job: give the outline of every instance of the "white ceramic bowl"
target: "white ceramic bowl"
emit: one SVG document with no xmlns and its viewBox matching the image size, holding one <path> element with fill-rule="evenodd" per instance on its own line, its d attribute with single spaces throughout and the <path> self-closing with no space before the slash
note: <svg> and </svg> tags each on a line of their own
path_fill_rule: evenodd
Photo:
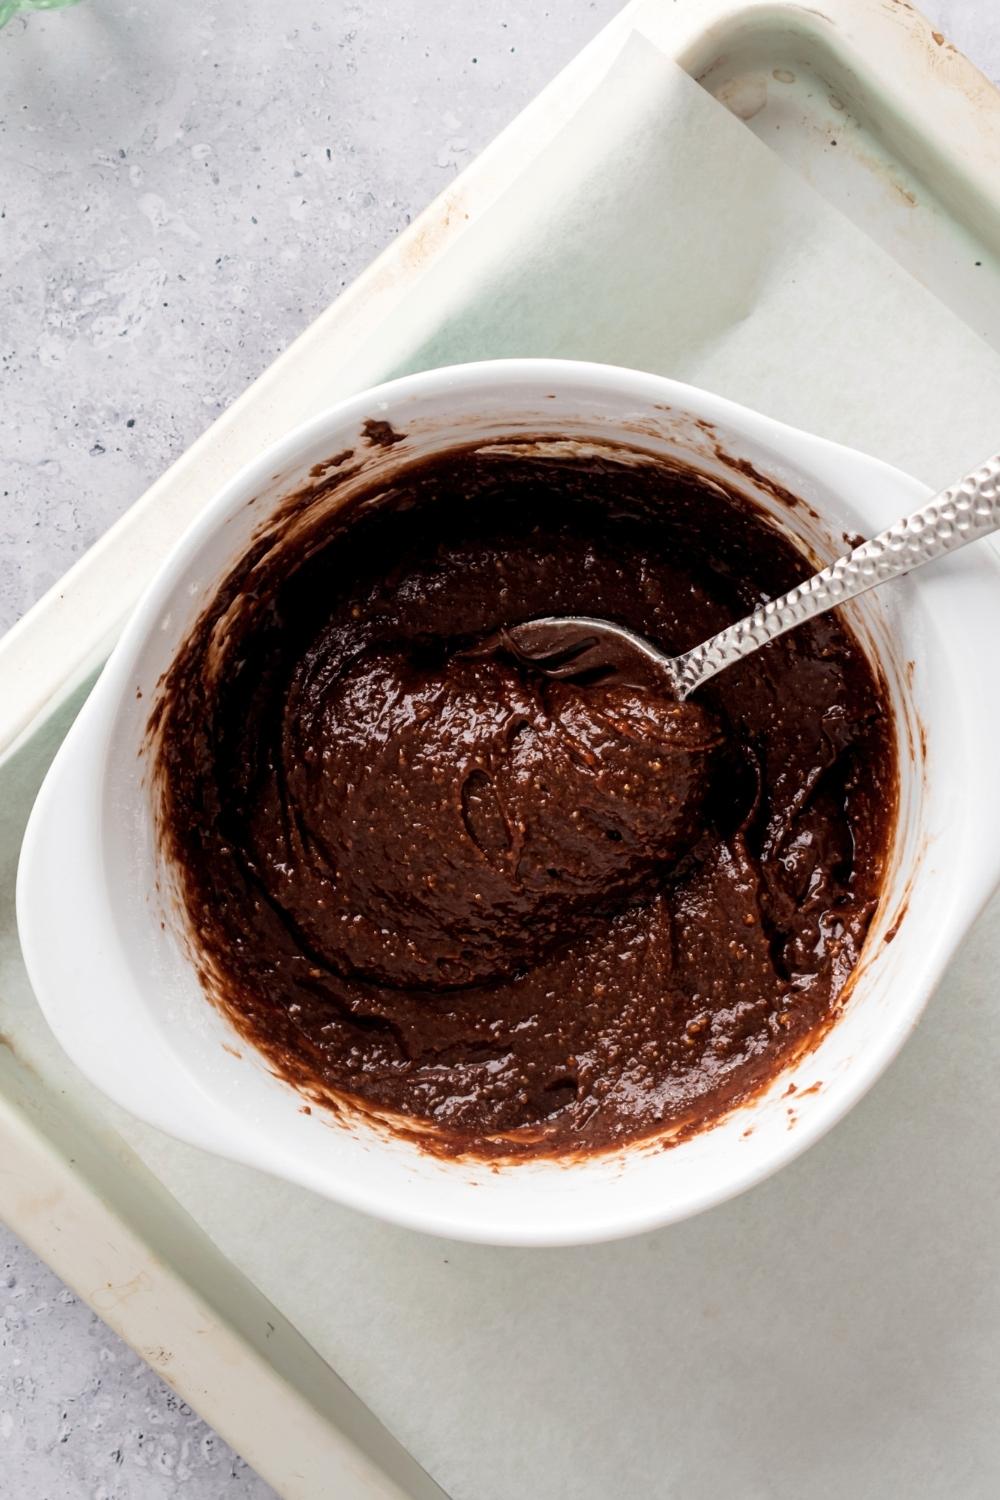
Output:
<svg viewBox="0 0 1000 1500">
<path fill-rule="evenodd" d="M 267 510 L 306 479 L 311 468 L 346 447 L 364 451 L 363 423 L 377 417 L 408 436 L 390 452 L 369 448 L 370 469 L 459 443 L 523 433 L 630 442 L 650 452 L 680 456 L 754 494 L 814 554 L 829 559 L 843 531 L 871 534 L 925 500 L 925 487 L 879 462 L 779 424 L 711 395 L 658 377 L 615 368 L 555 361 L 509 361 L 454 368 L 408 377 L 347 401 L 292 434 L 247 468 L 214 499 L 159 570 L 50 770 L 29 822 L 18 879 L 18 917 L 25 960 L 43 1011 L 64 1048 L 88 1077 L 123 1107 L 180 1138 L 399 1223 L 442 1235 L 498 1243 L 542 1245 L 594 1241 L 640 1231 L 691 1215 L 758 1182 L 822 1135 L 865 1091 L 899 1049 L 960 941 L 1000 877 L 1000 786 L 994 764 L 1000 729 L 1000 677 L 981 663 L 1000 636 L 1000 571 L 983 543 L 848 606 L 861 640 L 881 664 L 897 712 L 902 802 L 887 888 L 844 1014 L 812 1053 L 781 1075 L 767 1094 L 671 1150 L 639 1146 L 576 1163 L 530 1162 L 499 1170 L 437 1159 L 364 1125 L 300 1113 L 301 1098 L 276 1079 L 205 999 L 180 937 L 178 913 L 157 889 L 158 859 L 139 751 L 157 680 L 202 607 Z M 788 509 L 767 490 L 770 477 L 809 502 Z M 715 450 L 750 464 L 763 484 L 732 471 Z"/>
</svg>

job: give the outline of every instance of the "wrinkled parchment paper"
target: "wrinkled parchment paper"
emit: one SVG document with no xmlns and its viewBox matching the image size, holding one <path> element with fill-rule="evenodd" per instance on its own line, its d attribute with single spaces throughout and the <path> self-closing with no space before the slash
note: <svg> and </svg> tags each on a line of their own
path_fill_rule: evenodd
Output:
<svg viewBox="0 0 1000 1500">
<path fill-rule="evenodd" d="M 605 80 L 569 127 L 425 279 L 407 314 L 411 369 L 485 357 L 530 354 L 588 358 L 644 368 L 706 387 L 783 420 L 875 454 L 940 488 L 1000 447 L 1000 356 L 651 43 L 634 35 Z"/>
</svg>

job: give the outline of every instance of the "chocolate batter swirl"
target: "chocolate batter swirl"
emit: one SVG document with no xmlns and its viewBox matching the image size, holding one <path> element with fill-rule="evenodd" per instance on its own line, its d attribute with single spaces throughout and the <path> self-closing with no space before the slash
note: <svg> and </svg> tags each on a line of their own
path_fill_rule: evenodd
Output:
<svg viewBox="0 0 1000 1500">
<path fill-rule="evenodd" d="M 553 683 L 503 655 L 476 657 L 469 649 L 501 627 L 543 612 L 604 615 L 636 628 L 676 654 L 812 570 L 747 501 L 687 471 L 460 451 L 405 474 L 385 499 L 309 525 L 308 495 L 291 504 L 295 539 L 260 542 L 232 572 L 180 651 L 154 711 L 163 846 L 175 869 L 208 991 L 242 1033 L 313 1099 L 345 1097 L 414 1121 L 433 1150 L 511 1155 L 601 1148 L 666 1129 L 692 1129 L 762 1086 L 828 1023 L 859 954 L 878 895 L 896 796 L 891 724 L 881 688 L 846 627 L 827 615 L 732 669 L 684 706 L 638 689 Z"/>
</svg>

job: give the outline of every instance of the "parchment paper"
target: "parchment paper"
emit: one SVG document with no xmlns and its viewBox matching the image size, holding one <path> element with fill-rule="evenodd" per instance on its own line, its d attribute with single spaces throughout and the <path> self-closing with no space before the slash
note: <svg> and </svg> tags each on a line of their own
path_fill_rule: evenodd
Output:
<svg viewBox="0 0 1000 1500">
<path fill-rule="evenodd" d="M 996 1060 L 1000 1054 L 998 907 L 982 921 L 901 1060 L 847 1121 L 805 1157 L 742 1199 L 680 1226 L 627 1243 L 568 1251 L 524 1252 L 451 1245 L 390 1228 L 172 1142 L 71 1086 L 113 1123 L 227 1253 L 301 1329 L 456 1500 L 674 1500 L 871 1500 L 993 1497 L 1000 1481 L 1000 1185 L 996 1149 Z M 426 278 L 407 320 L 408 366 L 502 354 L 569 354 L 640 365 L 696 381 L 944 482 L 1000 444 L 1000 359 L 653 48 L 633 41 L 588 104 L 521 182 Z M 25 1052 L 58 1071 L 7 933 L 2 974 Z"/>
<path fill-rule="evenodd" d="M 940 487 L 1000 447 L 1000 360 L 997 353 L 647 40 L 634 35 L 600 88 L 559 138 L 425 279 L 408 317 L 409 370 L 488 356 L 561 355 L 638 366 L 706 387 L 797 425 L 875 454 Z"/>
</svg>

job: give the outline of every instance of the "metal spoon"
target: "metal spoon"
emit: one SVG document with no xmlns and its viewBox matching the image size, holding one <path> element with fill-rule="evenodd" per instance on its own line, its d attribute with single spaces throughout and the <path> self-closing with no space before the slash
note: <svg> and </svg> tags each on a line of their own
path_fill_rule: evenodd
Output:
<svg viewBox="0 0 1000 1500">
<path fill-rule="evenodd" d="M 683 700 L 720 671 L 792 628 L 878 585 L 957 550 L 1000 527 L 1000 453 L 916 511 L 780 597 L 762 605 L 750 615 L 678 657 L 669 657 L 637 633 L 607 620 L 582 616 L 540 617 L 509 627 L 489 644 L 502 647 L 550 677 L 566 680 L 581 678 L 663 688 L 665 682 L 678 700 Z"/>
</svg>

